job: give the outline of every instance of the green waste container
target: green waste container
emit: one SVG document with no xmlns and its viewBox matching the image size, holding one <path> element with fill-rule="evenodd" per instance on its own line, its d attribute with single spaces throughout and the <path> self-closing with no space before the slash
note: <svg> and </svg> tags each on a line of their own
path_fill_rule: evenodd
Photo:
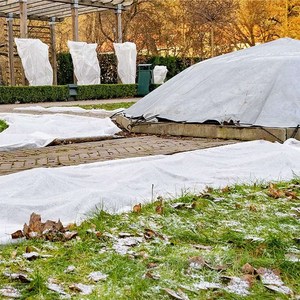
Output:
<svg viewBox="0 0 300 300">
<path fill-rule="evenodd" d="M 150 91 L 150 86 L 152 79 L 152 71 L 151 64 L 139 64 L 138 67 L 138 96 L 143 96 L 147 95 Z"/>
</svg>

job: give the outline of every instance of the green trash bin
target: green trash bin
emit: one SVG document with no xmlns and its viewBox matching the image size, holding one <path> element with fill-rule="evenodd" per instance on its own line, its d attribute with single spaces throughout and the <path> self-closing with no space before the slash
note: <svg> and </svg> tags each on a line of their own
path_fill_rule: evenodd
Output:
<svg viewBox="0 0 300 300">
<path fill-rule="evenodd" d="M 139 64 L 138 67 L 138 96 L 143 96 L 147 95 L 150 91 L 150 86 L 152 79 L 152 71 L 151 64 Z"/>
</svg>

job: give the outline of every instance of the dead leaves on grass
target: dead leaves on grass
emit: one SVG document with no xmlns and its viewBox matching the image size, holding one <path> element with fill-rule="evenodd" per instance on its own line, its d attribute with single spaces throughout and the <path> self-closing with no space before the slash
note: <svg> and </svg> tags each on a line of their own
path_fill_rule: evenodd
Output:
<svg viewBox="0 0 300 300">
<path fill-rule="evenodd" d="M 67 241 L 72 239 L 77 236 L 77 231 L 69 231 L 69 228 L 63 226 L 60 220 L 56 222 L 54 221 L 48 220 L 44 223 L 42 223 L 40 215 L 32 213 L 30 217 L 29 223 L 28 225 L 25 223 L 22 231 L 19 230 L 11 234 L 13 239 L 25 237 L 27 239 L 32 239 L 37 238 L 46 240 L 51 241 Z"/>
<path fill-rule="evenodd" d="M 297 196 L 296 192 L 295 192 L 291 190 L 278 189 L 275 184 L 270 183 L 268 190 L 267 195 L 275 199 L 283 198 L 287 197 L 290 200 L 295 200 L 299 199 Z"/>
</svg>

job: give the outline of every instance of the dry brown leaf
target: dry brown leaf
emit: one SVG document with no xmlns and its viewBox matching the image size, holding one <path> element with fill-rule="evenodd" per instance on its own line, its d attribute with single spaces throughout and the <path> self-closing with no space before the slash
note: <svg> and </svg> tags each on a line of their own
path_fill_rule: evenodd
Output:
<svg viewBox="0 0 300 300">
<path fill-rule="evenodd" d="M 14 239 L 23 238 L 24 236 L 22 230 L 19 230 L 11 234 L 13 240 Z"/>
<path fill-rule="evenodd" d="M 151 262 L 147 264 L 147 268 L 150 269 L 155 268 L 159 265 L 157 263 Z"/>
<path fill-rule="evenodd" d="M 257 207 L 253 204 L 252 204 L 249 206 L 249 210 L 253 212 L 257 212 Z"/>
<path fill-rule="evenodd" d="M 224 193 L 226 193 L 230 192 L 230 188 L 231 187 L 227 186 L 222 189 L 220 190 Z"/>
<path fill-rule="evenodd" d="M 242 272 L 245 274 L 252 274 L 252 276 L 255 272 L 255 269 L 254 268 L 251 264 L 247 263 L 242 267 Z"/>
<path fill-rule="evenodd" d="M 275 199 L 281 198 L 285 196 L 285 195 L 284 191 L 277 189 L 273 187 L 271 187 L 271 184 L 270 186 L 267 193 L 268 195 L 269 196 Z"/>
<path fill-rule="evenodd" d="M 296 192 L 290 191 L 285 191 L 285 196 L 289 198 L 290 199 L 297 200 L 298 198 Z"/>
<path fill-rule="evenodd" d="M 164 211 L 164 209 L 163 205 L 157 205 L 155 209 L 156 213 L 162 215 Z"/>
<path fill-rule="evenodd" d="M 248 282 L 250 287 L 252 287 L 252 286 L 254 283 L 256 279 L 256 276 L 249 274 L 245 274 L 247 275 L 243 275 L 242 278 L 243 280 Z"/>
<path fill-rule="evenodd" d="M 155 280 L 159 280 L 160 279 L 160 275 L 158 274 L 153 274 L 152 272 L 148 271 L 143 275 L 143 278 L 147 278 Z"/>
<path fill-rule="evenodd" d="M 138 204 L 133 207 L 133 212 L 136 213 L 140 213 L 142 208 L 142 207 L 141 203 Z"/>
</svg>

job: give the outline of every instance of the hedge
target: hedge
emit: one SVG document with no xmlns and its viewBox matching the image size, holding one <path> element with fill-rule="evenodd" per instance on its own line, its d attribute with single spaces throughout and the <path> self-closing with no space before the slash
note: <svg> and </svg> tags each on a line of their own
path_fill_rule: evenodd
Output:
<svg viewBox="0 0 300 300">
<path fill-rule="evenodd" d="M 0 104 L 29 103 L 44 102 L 67 101 L 69 98 L 69 87 L 66 85 L 62 86 L 0 86 Z M 77 87 L 77 96 L 71 100 L 74 100 L 103 99 L 135 97 L 137 93 L 137 85 L 133 84 L 102 84 L 100 85 L 81 85 Z"/>
<path fill-rule="evenodd" d="M 17 102 L 22 103 L 50 102 L 61 101 L 66 101 L 69 97 L 69 90 L 67 86 L 0 86 L 0 104 L 13 104 Z"/>
<path fill-rule="evenodd" d="M 78 86 L 76 99 L 79 100 L 98 99 L 121 98 L 131 97 L 135 97 L 137 93 L 137 85 L 133 84 L 103 84 L 99 85 L 84 85 Z"/>
</svg>

